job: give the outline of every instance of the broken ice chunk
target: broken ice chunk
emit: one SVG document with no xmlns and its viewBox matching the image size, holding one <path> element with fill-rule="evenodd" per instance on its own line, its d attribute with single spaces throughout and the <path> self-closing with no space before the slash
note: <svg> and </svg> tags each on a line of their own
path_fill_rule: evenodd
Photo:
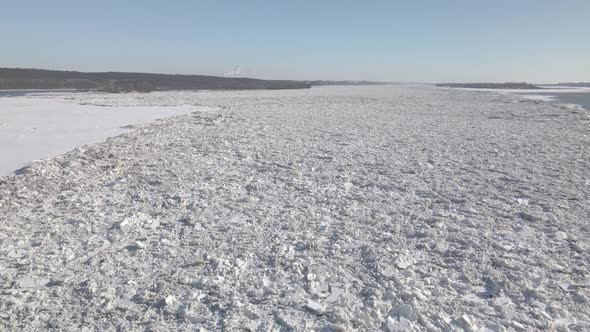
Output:
<svg viewBox="0 0 590 332">
<path fill-rule="evenodd" d="M 325 332 L 344 332 L 349 330 L 344 326 L 341 326 L 336 324 L 331 324 L 321 329 L 320 331 Z"/>
<path fill-rule="evenodd" d="M 249 308 L 245 308 L 244 311 L 244 315 L 250 319 L 252 320 L 256 320 L 260 318 L 260 315 L 253 309 Z"/>
<path fill-rule="evenodd" d="M 23 277 L 17 281 L 19 288 L 36 288 L 44 286 L 44 285 L 49 283 L 51 281 L 48 279 L 37 279 L 30 277 Z"/>
<path fill-rule="evenodd" d="M 585 288 L 586 286 L 587 285 L 576 284 L 572 284 L 564 282 L 557 282 L 557 283 L 561 289 L 567 292 L 574 292 L 579 288 Z"/>
<path fill-rule="evenodd" d="M 536 216 L 532 214 L 523 211 L 518 213 L 517 212 L 517 217 L 518 217 L 526 221 L 533 222 L 534 222 L 540 219 Z"/>
<path fill-rule="evenodd" d="M 234 214 L 229 218 L 225 221 L 228 224 L 237 225 L 246 223 L 249 219 L 247 216 L 239 213 L 235 213 L 237 214 Z"/>
<path fill-rule="evenodd" d="M 390 332 L 400 332 L 413 331 L 415 330 L 413 326 L 412 322 L 402 317 L 398 319 L 395 319 L 391 317 L 388 317 L 386 327 L 387 325 L 387 331 Z"/>
<path fill-rule="evenodd" d="M 401 269 L 406 269 L 411 266 L 415 264 L 416 262 L 415 258 L 407 255 L 399 255 L 395 263 L 398 268 Z"/>
<path fill-rule="evenodd" d="M 206 321 L 204 318 L 200 317 L 190 309 L 190 305 L 181 305 L 178 311 L 179 318 L 180 317 L 182 317 L 194 324 L 200 324 Z"/>
<path fill-rule="evenodd" d="M 25 278 L 21 278 L 18 282 L 19 287 L 22 288 L 33 288 L 37 287 L 36 281 L 33 279 L 29 277 L 23 277 Z"/>
<path fill-rule="evenodd" d="M 496 306 L 502 307 L 506 307 L 512 304 L 512 300 L 509 297 L 502 295 L 501 296 L 495 297 L 492 299 L 492 303 Z"/>
<path fill-rule="evenodd" d="M 309 311 L 317 315 L 322 315 L 324 311 L 324 307 L 319 303 L 315 301 L 309 300 L 304 307 Z"/>
<path fill-rule="evenodd" d="M 470 317 L 465 314 L 455 319 L 451 322 L 451 324 L 460 328 L 464 330 L 465 331 L 476 331 L 477 329 L 477 325 L 476 325 L 471 321 Z"/>
<path fill-rule="evenodd" d="M 534 236 L 532 235 L 534 235 L 532 231 L 529 227 L 524 226 L 517 229 L 517 233 L 519 237 L 524 238 L 529 238 Z"/>
<path fill-rule="evenodd" d="M 417 320 L 417 316 L 412 306 L 408 304 L 403 304 L 394 308 L 390 311 L 390 315 L 394 317 L 403 318 L 404 318 L 410 321 L 414 321 Z"/>
<path fill-rule="evenodd" d="M 171 295 L 170 295 L 166 297 L 164 301 L 165 305 L 170 307 L 174 305 L 177 301 L 175 296 Z"/>
<path fill-rule="evenodd" d="M 125 232 L 129 232 L 139 228 L 144 228 L 155 229 L 160 225 L 159 221 L 151 219 L 151 218 L 148 214 L 140 212 L 134 215 L 130 216 L 126 218 L 121 222 L 120 222 L 118 226 L 121 230 Z"/>
<path fill-rule="evenodd" d="M 344 294 L 343 294 L 338 298 L 337 303 L 340 306 L 346 307 L 349 306 L 358 301 L 357 297 L 352 294 L 348 293 Z"/>
<path fill-rule="evenodd" d="M 385 266 L 380 269 L 381 274 L 385 277 L 388 278 L 389 278 L 393 277 L 396 273 L 396 269 L 389 266 Z"/>
<path fill-rule="evenodd" d="M 344 291 L 341 289 L 337 287 L 331 287 L 331 295 L 326 298 L 325 302 L 331 304 L 336 303 Z"/>
</svg>

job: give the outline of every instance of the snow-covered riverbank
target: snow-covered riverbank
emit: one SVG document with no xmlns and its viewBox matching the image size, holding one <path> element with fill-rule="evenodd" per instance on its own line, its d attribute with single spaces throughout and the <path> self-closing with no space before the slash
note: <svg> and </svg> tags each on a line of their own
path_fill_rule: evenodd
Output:
<svg viewBox="0 0 590 332">
<path fill-rule="evenodd" d="M 73 96 L 70 102 L 109 106 L 199 105 L 208 107 L 187 115 L 143 125 L 121 135 L 33 165 L 17 176 L 0 178 L 0 329 L 181 330 L 297 330 L 481 331 L 590 330 L 590 207 L 590 120 L 588 113 L 513 96 L 415 86 L 381 87 L 325 87 L 299 91 L 171 92 L 143 95 Z"/>
<path fill-rule="evenodd" d="M 99 142 L 109 137 L 120 135 L 126 131 L 125 127 L 146 123 L 161 118 L 190 113 L 197 108 L 188 106 L 166 107 L 154 106 L 132 107 L 101 107 L 90 105 L 83 105 L 67 100 L 71 96 L 66 91 L 58 93 L 37 93 L 31 96 L 0 97 L 0 152 L 2 156 L 0 160 L 0 176 L 6 175 L 28 164 L 34 160 L 43 159 L 67 152 L 81 145 Z M 83 98 L 90 94 L 79 94 Z"/>
</svg>

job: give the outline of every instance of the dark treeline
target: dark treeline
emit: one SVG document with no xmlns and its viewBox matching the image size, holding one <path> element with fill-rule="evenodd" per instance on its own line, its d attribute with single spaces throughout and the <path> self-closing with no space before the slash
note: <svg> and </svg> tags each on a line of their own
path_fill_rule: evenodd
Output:
<svg viewBox="0 0 590 332">
<path fill-rule="evenodd" d="M 34 69 L 22 69 L 0 68 L 0 89 L 64 89 L 95 90 L 109 92 L 122 92 L 135 91 L 146 92 L 160 90 L 233 90 L 262 89 L 296 89 L 309 88 L 312 86 L 307 82 L 280 80 L 266 80 L 246 78 L 232 78 L 198 75 L 175 75 L 139 73 L 105 72 L 91 73 Z"/>
<path fill-rule="evenodd" d="M 436 86 L 443 87 L 468 88 L 475 88 L 498 89 L 543 89 L 540 87 L 532 84 L 521 82 L 508 82 L 504 83 L 444 83 L 436 84 Z"/>
</svg>

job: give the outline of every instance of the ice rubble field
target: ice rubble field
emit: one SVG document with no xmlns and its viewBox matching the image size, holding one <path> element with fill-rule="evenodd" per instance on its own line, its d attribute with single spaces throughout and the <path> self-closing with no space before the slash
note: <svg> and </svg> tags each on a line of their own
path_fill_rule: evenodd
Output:
<svg viewBox="0 0 590 332">
<path fill-rule="evenodd" d="M 77 95 L 64 98 L 67 102 L 111 106 L 187 105 L 211 106 L 188 115 L 165 119 L 52 159 L 34 163 L 20 175 L 0 178 L 0 330 L 150 330 L 354 331 L 524 331 L 545 330 L 582 331 L 590 329 L 590 113 L 510 95 L 439 89 L 421 86 L 392 86 L 388 87 L 322 88 L 293 91 L 217 92 L 172 92 L 141 95 Z"/>
</svg>

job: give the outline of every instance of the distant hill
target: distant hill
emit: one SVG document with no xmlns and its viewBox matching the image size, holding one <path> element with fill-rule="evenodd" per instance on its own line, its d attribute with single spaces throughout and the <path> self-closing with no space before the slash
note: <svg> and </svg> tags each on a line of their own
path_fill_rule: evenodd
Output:
<svg viewBox="0 0 590 332">
<path fill-rule="evenodd" d="M 141 73 L 107 72 L 88 73 L 84 72 L 31 69 L 0 68 L 0 89 L 67 89 L 94 90 L 110 92 L 119 92 L 136 91 L 145 92 L 161 90 L 244 90 L 259 89 L 299 89 L 310 88 L 311 84 L 307 82 L 282 80 L 266 80 L 246 78 L 222 77 L 198 75 L 176 75 Z"/>
<path fill-rule="evenodd" d="M 586 82 L 578 82 L 576 83 L 560 83 L 556 85 L 561 86 L 565 86 L 582 87 L 590 87 L 590 83 Z"/>
<path fill-rule="evenodd" d="M 446 83 L 436 84 L 436 86 L 441 87 L 467 88 L 475 88 L 496 89 L 543 89 L 540 87 L 532 84 L 521 82 L 523 83 L 519 83 L 508 82 L 504 83 Z"/>
</svg>

